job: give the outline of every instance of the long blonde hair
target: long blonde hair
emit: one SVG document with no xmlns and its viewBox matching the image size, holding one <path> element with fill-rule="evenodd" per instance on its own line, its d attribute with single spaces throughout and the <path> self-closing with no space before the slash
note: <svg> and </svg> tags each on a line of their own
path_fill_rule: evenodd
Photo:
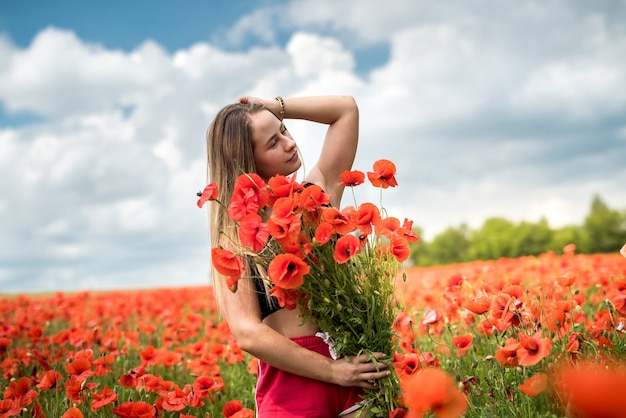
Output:
<svg viewBox="0 0 626 418">
<path fill-rule="evenodd" d="M 235 181 L 241 173 L 256 173 L 256 167 L 253 148 L 251 115 L 267 109 L 259 104 L 245 104 L 237 103 L 228 105 L 219 111 L 209 127 L 206 137 L 207 149 L 207 172 L 208 182 L 215 182 L 218 189 L 218 200 L 225 206 L 229 205 Z M 209 229 L 212 247 L 231 248 L 239 243 L 235 221 L 229 218 L 225 210 L 217 202 L 211 201 L 209 207 Z M 223 280 L 212 266 L 211 268 L 213 285 L 215 289 L 216 301 L 220 307 L 220 288 L 223 284 Z M 249 273 L 249 265 L 245 268 Z"/>
</svg>

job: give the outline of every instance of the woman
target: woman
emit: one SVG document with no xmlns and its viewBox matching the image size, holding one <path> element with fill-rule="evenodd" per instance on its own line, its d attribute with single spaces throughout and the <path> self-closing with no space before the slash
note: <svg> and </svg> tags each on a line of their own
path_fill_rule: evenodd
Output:
<svg viewBox="0 0 626 418">
<path fill-rule="evenodd" d="M 303 321 L 297 310 L 280 309 L 267 295 L 264 286 L 254 279 L 240 279 L 236 293 L 231 292 L 217 272 L 213 270 L 213 281 L 218 304 L 237 342 L 242 349 L 259 359 L 259 375 L 256 392 L 256 407 L 258 417 L 347 417 L 356 415 L 359 408 L 360 394 L 363 388 L 376 389 L 376 380 L 388 375 L 385 364 L 369 362 L 366 355 L 333 360 L 328 346 L 321 337 L 316 335 L 320 330 L 311 320 Z M 266 181 L 274 175 L 291 175 L 302 166 L 295 141 L 283 123 L 283 119 L 301 119 L 328 125 L 319 161 L 307 171 L 304 181 L 318 185 L 330 195 L 330 204 L 339 208 L 343 191 L 339 175 L 352 167 L 357 147 L 359 116 L 357 105 L 352 97 L 340 96 L 306 97 L 266 100 L 246 96 L 222 109 L 211 124 L 207 136 L 209 181 L 217 184 L 221 203 L 229 204 L 235 180 L 243 172 L 255 172 Z M 233 239 L 237 243 L 237 228 L 216 202 L 211 202 L 210 229 L 213 247 L 229 247 Z M 251 271 L 254 266 L 248 265 L 246 277 L 255 276 Z M 383 359 L 384 353 L 375 353 L 378 359 Z"/>
</svg>

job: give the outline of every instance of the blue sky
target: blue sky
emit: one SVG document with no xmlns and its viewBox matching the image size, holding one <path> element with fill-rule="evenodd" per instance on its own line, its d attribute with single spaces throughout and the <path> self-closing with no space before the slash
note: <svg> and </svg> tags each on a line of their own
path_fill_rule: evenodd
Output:
<svg viewBox="0 0 626 418">
<path fill-rule="evenodd" d="M 626 208 L 626 49 L 626 1 L 540 0 L 515 1 L 471 0 L 462 2 L 398 0 L 386 2 L 372 0 L 162 1 L 0 1 L 0 292 L 162 287 L 208 283 L 209 248 L 206 215 L 195 207 L 195 192 L 203 186 L 205 169 L 204 133 L 217 109 L 246 93 L 264 97 L 345 93 L 356 97 L 361 113 L 360 147 L 354 167 L 366 171 L 376 159 L 387 158 L 397 163 L 399 188 L 385 192 L 384 203 L 391 214 L 412 219 L 428 239 L 449 226 L 479 227 L 487 217 L 503 216 L 515 221 L 547 219 L 552 227 L 582 223 L 594 194 L 599 194 L 612 208 Z M 322 127 L 291 120 L 288 126 L 298 142 L 307 167 L 316 160 L 323 133 Z M 377 198 L 366 188 L 357 193 L 360 202 Z"/>
</svg>

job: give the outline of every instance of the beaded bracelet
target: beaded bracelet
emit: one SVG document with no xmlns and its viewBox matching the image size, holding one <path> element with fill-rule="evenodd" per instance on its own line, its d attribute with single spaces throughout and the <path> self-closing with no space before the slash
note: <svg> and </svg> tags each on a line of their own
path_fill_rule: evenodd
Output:
<svg viewBox="0 0 626 418">
<path fill-rule="evenodd" d="M 276 96 L 275 98 L 280 104 L 280 106 L 279 117 L 281 121 L 284 119 L 285 111 L 285 107 L 283 98 L 280 96 Z"/>
</svg>

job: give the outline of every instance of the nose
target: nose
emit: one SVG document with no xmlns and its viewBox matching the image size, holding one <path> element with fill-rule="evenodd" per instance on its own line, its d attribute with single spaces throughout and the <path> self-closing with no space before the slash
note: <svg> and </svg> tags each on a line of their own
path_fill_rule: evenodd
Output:
<svg viewBox="0 0 626 418">
<path fill-rule="evenodd" d="M 294 149 L 296 147 L 296 143 L 294 139 L 290 137 L 285 137 L 285 149 L 286 151 L 290 151 Z"/>
</svg>

